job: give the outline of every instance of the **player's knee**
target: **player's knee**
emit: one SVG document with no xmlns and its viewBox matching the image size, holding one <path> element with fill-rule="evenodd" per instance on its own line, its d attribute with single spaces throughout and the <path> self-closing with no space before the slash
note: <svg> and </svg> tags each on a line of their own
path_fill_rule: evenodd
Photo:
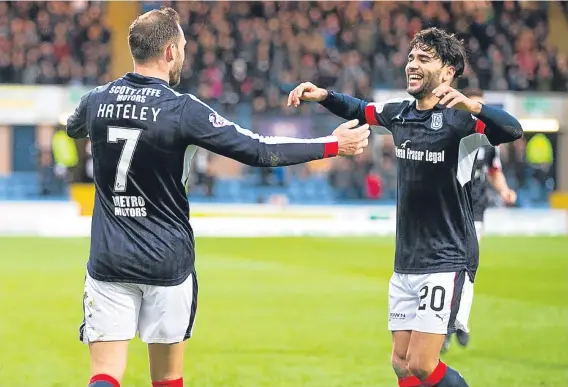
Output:
<svg viewBox="0 0 568 387">
<path fill-rule="evenodd" d="M 407 360 L 406 361 L 406 356 L 402 356 L 402 357 L 396 354 L 393 354 L 391 360 L 391 364 L 394 371 L 398 378 L 403 378 L 410 375 L 410 373 Z"/>
<path fill-rule="evenodd" d="M 408 365 L 409 372 L 413 375 L 417 377 L 421 380 L 426 380 L 430 374 L 434 371 L 440 359 L 431 359 L 426 357 L 416 356 L 411 353 L 409 353 L 407 357 Z"/>
</svg>

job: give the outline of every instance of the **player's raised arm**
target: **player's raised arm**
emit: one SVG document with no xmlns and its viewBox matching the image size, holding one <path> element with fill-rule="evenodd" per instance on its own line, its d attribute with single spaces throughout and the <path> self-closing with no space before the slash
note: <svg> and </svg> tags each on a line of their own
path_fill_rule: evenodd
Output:
<svg viewBox="0 0 568 387">
<path fill-rule="evenodd" d="M 67 120 L 67 125 L 66 129 L 68 136 L 75 139 L 88 137 L 88 132 L 86 124 L 87 114 L 87 102 L 91 93 L 90 91 L 82 97 L 78 106 L 73 113 Z"/>
<path fill-rule="evenodd" d="M 330 136 L 308 139 L 281 137 L 260 136 L 224 118 L 197 98 L 190 96 L 183 109 L 181 123 L 182 135 L 188 142 L 248 165 L 261 167 L 294 165 L 324 158 L 339 156 L 350 156 L 360 154 L 367 145 L 370 132 L 366 124 L 358 127 L 358 122 L 354 120 L 340 125 Z"/>
<path fill-rule="evenodd" d="M 504 110 L 496 108 L 483 104 L 479 104 L 479 113 L 472 113 L 477 116 L 485 125 L 483 132 L 487 137 L 490 143 L 495 146 L 504 143 L 512 142 L 523 137 L 523 130 L 518 120 Z"/>
<path fill-rule="evenodd" d="M 433 93 L 440 99 L 439 104 L 444 105 L 448 108 L 453 108 L 469 112 L 478 119 L 475 123 L 475 131 L 479 133 L 485 134 L 490 143 L 495 146 L 504 143 L 515 141 L 523 136 L 523 130 L 518 120 L 503 110 L 491 107 L 466 97 L 465 95 L 449 86 L 444 85 L 433 90 Z"/>
</svg>

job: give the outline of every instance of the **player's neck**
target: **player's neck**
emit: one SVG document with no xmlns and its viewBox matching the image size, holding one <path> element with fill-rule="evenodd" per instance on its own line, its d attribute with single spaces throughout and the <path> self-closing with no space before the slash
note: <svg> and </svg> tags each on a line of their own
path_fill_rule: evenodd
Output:
<svg viewBox="0 0 568 387">
<path fill-rule="evenodd" d="M 434 108 L 440 100 L 435 95 L 431 94 L 432 95 L 428 95 L 421 99 L 417 99 L 416 102 L 416 109 L 419 110 L 430 110 Z"/>
<path fill-rule="evenodd" d="M 143 65 L 134 63 L 134 73 L 144 76 L 149 77 L 157 78 L 166 81 L 164 82 L 169 82 L 169 75 L 167 72 L 165 73 L 161 71 L 154 66 Z"/>
</svg>

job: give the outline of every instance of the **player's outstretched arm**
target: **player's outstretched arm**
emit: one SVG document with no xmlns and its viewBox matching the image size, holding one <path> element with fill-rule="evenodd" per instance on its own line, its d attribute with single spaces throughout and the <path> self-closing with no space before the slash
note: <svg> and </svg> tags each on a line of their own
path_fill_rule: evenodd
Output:
<svg viewBox="0 0 568 387">
<path fill-rule="evenodd" d="M 192 95 L 188 100 L 183 109 L 181 120 L 181 128 L 182 136 L 188 144 L 194 144 L 247 165 L 261 167 L 294 165 L 324 158 L 339 156 L 350 156 L 360 154 L 367 145 L 370 133 L 368 125 L 359 126 L 357 121 L 346 122 L 338 127 L 331 136 L 308 139 L 281 137 L 260 136 L 224 118 Z"/>
<path fill-rule="evenodd" d="M 88 92 L 82 97 L 78 106 L 70 117 L 68 118 L 67 122 L 66 131 L 68 136 L 75 139 L 88 137 L 88 130 L 86 125 L 87 107 L 88 99 L 91 92 Z"/>
<path fill-rule="evenodd" d="M 289 93 L 288 100 L 288 106 L 292 106 L 296 107 L 300 105 L 301 101 L 315 102 L 319 103 L 332 113 L 338 116 L 348 120 L 356 119 L 360 122 L 368 122 L 365 113 L 368 102 L 343 94 L 330 91 L 320 88 L 309 82 L 304 82 L 299 85 Z"/>
</svg>

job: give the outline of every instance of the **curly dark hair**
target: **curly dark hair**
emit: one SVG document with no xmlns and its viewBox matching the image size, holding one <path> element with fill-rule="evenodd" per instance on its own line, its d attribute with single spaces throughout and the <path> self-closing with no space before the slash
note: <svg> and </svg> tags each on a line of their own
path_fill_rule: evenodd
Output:
<svg viewBox="0 0 568 387">
<path fill-rule="evenodd" d="M 455 72 L 454 77 L 455 79 L 462 75 L 464 71 L 466 60 L 466 52 L 463 40 L 458 39 L 454 34 L 450 34 L 443 30 L 435 27 L 432 27 L 418 32 L 410 43 L 410 49 L 418 48 L 429 53 L 433 53 L 435 57 L 439 58 L 444 65 L 449 65 L 455 67 Z"/>
</svg>

